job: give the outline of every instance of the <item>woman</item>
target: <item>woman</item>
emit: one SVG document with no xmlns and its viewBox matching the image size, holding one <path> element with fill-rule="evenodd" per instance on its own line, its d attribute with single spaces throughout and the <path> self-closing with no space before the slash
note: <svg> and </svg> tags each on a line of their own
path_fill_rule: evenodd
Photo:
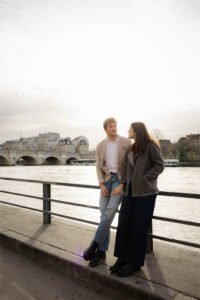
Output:
<svg viewBox="0 0 200 300">
<path fill-rule="evenodd" d="M 118 193 L 124 190 L 124 194 L 119 216 L 118 226 L 116 236 L 114 255 L 118 258 L 114 265 L 110 267 L 111 273 L 115 273 L 120 277 L 128 276 L 140 270 L 144 263 L 147 241 L 147 233 L 153 214 L 156 198 L 159 191 L 157 187 L 157 181 L 158 175 L 164 170 L 164 163 L 158 143 L 150 137 L 145 125 L 141 121 L 132 123 L 128 132 L 129 134 L 129 138 L 134 140 L 134 143 L 131 147 L 127 155 L 127 161 L 123 172 L 121 184 L 113 193 Z"/>
</svg>

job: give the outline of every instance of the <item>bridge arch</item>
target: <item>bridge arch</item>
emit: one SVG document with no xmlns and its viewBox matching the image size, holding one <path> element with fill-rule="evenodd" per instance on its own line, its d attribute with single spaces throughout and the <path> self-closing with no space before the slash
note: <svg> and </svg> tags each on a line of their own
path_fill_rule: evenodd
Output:
<svg viewBox="0 0 200 300">
<path fill-rule="evenodd" d="M 2 155 L 0 155 L 0 166 L 4 166 L 9 165 L 9 160 L 6 156 Z"/>
<path fill-rule="evenodd" d="M 69 157 L 66 161 L 67 166 L 68 165 L 72 165 L 74 163 L 72 162 L 76 162 L 78 159 L 75 157 Z"/>
<path fill-rule="evenodd" d="M 37 165 L 37 161 L 36 158 L 32 157 L 34 156 L 25 155 L 21 155 L 23 156 L 19 156 L 16 160 L 16 164 L 23 165 Z"/>
<path fill-rule="evenodd" d="M 48 156 L 44 159 L 43 164 L 46 165 L 58 165 L 62 164 L 61 159 L 60 161 L 59 157 L 53 156 Z"/>
</svg>

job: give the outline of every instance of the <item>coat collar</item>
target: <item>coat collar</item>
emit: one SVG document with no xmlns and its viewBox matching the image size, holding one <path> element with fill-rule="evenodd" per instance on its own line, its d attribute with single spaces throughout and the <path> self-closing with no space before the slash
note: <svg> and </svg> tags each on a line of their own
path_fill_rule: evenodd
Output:
<svg viewBox="0 0 200 300">
<path fill-rule="evenodd" d="M 133 168 L 134 166 L 134 160 L 133 153 L 131 150 L 128 154 L 128 156 L 127 156 L 129 161 Z"/>
<path fill-rule="evenodd" d="M 114 142 L 118 142 L 119 140 L 119 135 L 117 135 L 115 141 L 112 142 Z M 111 142 L 113 141 L 111 140 L 107 137 L 106 140 L 106 142 Z"/>
<path fill-rule="evenodd" d="M 135 164 L 135 159 L 139 156 L 143 154 L 141 153 L 139 153 L 134 157 L 132 150 L 131 152 L 130 150 L 127 156 L 129 161 L 133 168 Z"/>
</svg>

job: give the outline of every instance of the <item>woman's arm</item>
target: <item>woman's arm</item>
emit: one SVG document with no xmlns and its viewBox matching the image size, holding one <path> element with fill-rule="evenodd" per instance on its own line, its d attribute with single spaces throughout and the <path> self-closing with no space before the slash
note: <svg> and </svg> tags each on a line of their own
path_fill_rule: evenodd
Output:
<svg viewBox="0 0 200 300">
<path fill-rule="evenodd" d="M 145 178 L 149 179 L 153 178 L 157 178 L 159 174 L 163 172 L 164 168 L 164 160 L 161 153 L 160 148 L 155 144 L 153 142 L 150 146 L 150 158 L 153 164 L 152 168 L 147 171 L 144 176 Z"/>
</svg>

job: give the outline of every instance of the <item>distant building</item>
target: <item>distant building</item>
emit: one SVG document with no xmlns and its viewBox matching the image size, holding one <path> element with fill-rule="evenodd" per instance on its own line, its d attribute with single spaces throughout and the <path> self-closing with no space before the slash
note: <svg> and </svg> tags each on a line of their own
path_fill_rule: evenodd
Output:
<svg viewBox="0 0 200 300">
<path fill-rule="evenodd" d="M 48 132 L 46 133 L 41 133 L 37 136 L 25 138 L 21 138 L 17 140 L 10 140 L 0 145 L 0 150 L 2 151 L 7 150 L 12 152 L 16 151 L 37 152 L 37 153 L 44 152 L 53 152 L 59 155 L 67 155 L 72 156 L 76 154 L 80 155 L 82 159 L 95 159 L 95 150 L 91 151 L 89 149 L 89 143 L 88 139 L 84 136 L 78 136 L 73 139 L 70 137 L 61 138 L 59 133 Z M 176 143 L 172 143 L 169 139 L 160 139 L 160 143 L 161 149 L 164 159 L 178 159 L 182 162 L 191 162 L 200 161 L 200 134 L 190 134 L 185 137 L 181 137 Z"/>
<path fill-rule="evenodd" d="M 200 153 L 200 134 L 190 134 L 186 136 L 186 141 L 184 141 L 190 145 L 190 149 L 198 153 L 199 155 Z"/>
<path fill-rule="evenodd" d="M 177 143 L 178 148 L 179 152 L 179 159 L 182 161 L 200 161 L 200 134 L 190 134 L 185 137 L 180 138 Z"/>
<path fill-rule="evenodd" d="M 173 143 L 170 140 L 166 139 L 161 139 L 160 141 L 159 139 L 162 154 L 165 159 L 175 159 L 176 157 L 176 151 L 175 151 Z"/>
<path fill-rule="evenodd" d="M 1 148 L 2 150 L 25 151 L 56 151 L 64 153 L 72 154 L 75 153 L 83 154 L 88 154 L 89 152 L 89 144 L 88 139 L 84 136 L 79 136 L 73 139 L 73 140 L 69 137 L 64 138 L 60 138 L 60 134 L 58 133 L 48 132 L 49 133 L 44 133 L 37 135 L 39 136 L 25 138 L 21 138 L 18 140 L 14 140 L 6 141 L 3 145 L 2 143 Z"/>
<path fill-rule="evenodd" d="M 84 136 L 79 136 L 75 138 L 72 142 L 74 145 L 75 143 L 75 148 L 76 152 L 77 152 L 84 155 L 84 154 L 88 154 L 89 150 L 89 144 L 88 139 Z"/>
<path fill-rule="evenodd" d="M 66 137 L 68 138 L 61 139 L 59 140 L 59 144 L 62 145 L 68 145 L 72 144 L 72 141 L 70 137 Z"/>
</svg>

